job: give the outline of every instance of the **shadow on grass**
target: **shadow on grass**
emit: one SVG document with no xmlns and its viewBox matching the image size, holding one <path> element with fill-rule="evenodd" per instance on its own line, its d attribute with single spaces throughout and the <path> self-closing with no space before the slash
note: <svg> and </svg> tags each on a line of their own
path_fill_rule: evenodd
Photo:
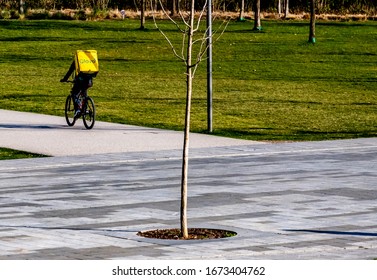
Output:
<svg viewBox="0 0 377 280">
<path fill-rule="evenodd" d="M 246 130 L 225 129 L 221 129 L 215 130 L 213 134 L 221 136 L 237 138 L 249 140 L 264 141 L 313 141 L 334 140 L 345 139 L 366 138 L 377 137 L 377 130 L 373 131 L 366 131 L 362 132 L 358 131 L 324 131 L 302 130 L 292 130 L 282 129 L 270 127 L 253 127 Z"/>
<path fill-rule="evenodd" d="M 140 25 L 134 23 L 134 21 L 130 22 L 126 21 L 121 22 L 119 21 L 114 21 L 109 25 L 107 21 L 106 24 L 102 24 L 103 22 L 90 21 L 68 20 L 61 20 L 49 19 L 47 20 L 28 20 L 24 21 L 14 20 L 0 20 L 0 28 L 4 29 L 13 30 L 18 30 L 22 29 L 30 31 L 53 30 L 72 31 L 72 34 L 75 35 L 75 30 L 94 31 L 101 31 L 126 32 L 139 32 L 148 33 L 159 32 L 156 28 L 148 28 L 140 29 Z"/>
<path fill-rule="evenodd" d="M 54 55 L 48 56 L 49 55 L 44 56 L 42 61 L 40 54 L 5 54 L 0 57 L 0 62 L 4 63 L 13 62 L 13 63 L 18 62 L 26 63 L 28 62 L 35 61 L 47 63 L 48 62 L 59 60 L 59 62 L 64 61 L 68 66 L 71 61 L 72 61 L 73 55 L 72 57 L 68 57 L 64 54 L 60 56 L 52 56 Z M 139 59 L 119 58 L 101 58 L 101 62 L 133 62 L 131 61 L 139 62 L 144 61 L 148 62 L 151 60 L 145 59 Z M 157 61 L 165 61 L 167 60 L 161 59 Z M 89 46 L 92 43 L 88 43 Z M 142 42 L 137 42 L 140 43 Z"/>
<path fill-rule="evenodd" d="M 32 153 L 16 150 L 5 148 L 1 148 L 0 146 L 0 160 L 8 160 L 17 159 L 34 158 L 38 158 L 47 157 L 49 156 L 38 154 Z"/>
<path fill-rule="evenodd" d="M 309 20 L 300 21 L 294 20 L 275 20 L 271 21 L 267 20 L 262 22 L 262 26 L 266 27 L 267 31 L 265 29 L 261 30 L 253 30 L 253 21 L 237 22 L 239 26 L 250 27 L 246 29 L 226 30 L 227 33 L 232 33 L 259 34 L 269 33 L 268 29 L 273 29 L 276 27 L 269 28 L 269 26 L 279 26 L 280 33 L 285 33 L 284 28 L 285 27 L 289 28 L 290 27 L 302 28 L 307 29 L 309 26 Z M 376 27 L 377 25 L 375 21 L 364 21 L 360 22 L 350 21 L 321 21 L 317 20 L 316 26 L 325 27 L 337 27 L 341 28 L 358 27 Z"/>
</svg>

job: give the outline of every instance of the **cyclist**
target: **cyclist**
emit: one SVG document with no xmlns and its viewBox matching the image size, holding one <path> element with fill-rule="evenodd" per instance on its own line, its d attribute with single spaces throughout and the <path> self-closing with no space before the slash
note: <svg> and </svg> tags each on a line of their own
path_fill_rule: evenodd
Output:
<svg viewBox="0 0 377 280">
<path fill-rule="evenodd" d="M 70 76 L 71 76 L 73 72 L 74 74 L 73 86 L 71 92 L 74 102 L 75 109 L 75 113 L 74 118 L 79 118 L 81 114 L 80 101 L 78 98 L 78 96 L 81 90 L 86 90 L 91 87 L 92 87 L 93 83 L 93 74 L 88 74 L 80 73 L 77 75 L 75 67 L 75 61 L 73 61 L 68 71 L 64 77 L 59 81 L 62 82 L 67 82 Z"/>
</svg>

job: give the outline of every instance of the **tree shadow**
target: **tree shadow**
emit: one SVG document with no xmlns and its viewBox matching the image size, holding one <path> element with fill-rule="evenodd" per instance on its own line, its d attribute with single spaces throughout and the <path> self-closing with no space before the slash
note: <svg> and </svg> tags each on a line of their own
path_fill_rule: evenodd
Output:
<svg viewBox="0 0 377 280">
<path fill-rule="evenodd" d="M 124 232 L 135 233 L 136 231 L 124 229 L 113 229 L 99 228 L 89 227 L 85 225 L 71 226 L 35 226 L 29 225 L 31 226 L 25 225 L 0 225 L 0 228 L 8 228 L 27 229 L 31 229 L 52 230 L 61 230 L 82 231 L 86 231 L 107 232 Z"/>
<path fill-rule="evenodd" d="M 345 231 L 341 231 L 325 230 L 308 230 L 300 229 L 296 230 L 292 229 L 286 229 L 283 231 L 294 232 L 312 233 L 323 234 L 340 235 L 359 236 L 364 236 L 377 237 L 377 233 L 366 232 L 362 232 L 348 231 L 350 232 Z"/>
<path fill-rule="evenodd" d="M 15 30 L 26 29 L 30 31 L 33 30 L 50 30 L 50 29 L 67 31 L 68 29 L 75 33 L 75 29 L 90 31 L 103 31 L 126 32 L 133 32 L 137 31 L 148 32 L 159 32 L 154 29 L 149 29 L 141 30 L 135 25 L 129 25 L 119 24 L 110 25 L 98 24 L 98 22 L 92 21 L 63 20 L 48 20 L 34 20 L 18 21 L 12 20 L 0 21 L 0 28 L 11 30 Z"/>
<path fill-rule="evenodd" d="M 11 129 L 60 129 L 66 127 L 65 125 L 52 125 L 34 124 L 0 124 L 0 128 Z"/>
</svg>

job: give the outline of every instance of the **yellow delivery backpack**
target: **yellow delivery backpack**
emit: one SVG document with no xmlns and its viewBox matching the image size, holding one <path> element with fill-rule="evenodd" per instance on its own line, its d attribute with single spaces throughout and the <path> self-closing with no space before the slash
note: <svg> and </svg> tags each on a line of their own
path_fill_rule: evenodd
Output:
<svg viewBox="0 0 377 280">
<path fill-rule="evenodd" d="M 99 65 L 98 61 L 97 52 L 96 50 L 77 50 L 75 54 L 75 65 L 76 75 L 83 74 L 92 74 L 94 77 L 99 71 Z"/>
</svg>

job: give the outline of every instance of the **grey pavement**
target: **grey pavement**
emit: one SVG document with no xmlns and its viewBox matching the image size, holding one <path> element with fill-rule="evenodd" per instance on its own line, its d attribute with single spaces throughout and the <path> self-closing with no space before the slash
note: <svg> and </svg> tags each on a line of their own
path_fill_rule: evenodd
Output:
<svg viewBox="0 0 377 280">
<path fill-rule="evenodd" d="M 331 141 L 283 143 L 265 143 L 194 134 L 190 154 L 189 185 L 189 226 L 233 230 L 238 236 L 216 240 L 160 240 L 138 237 L 137 232 L 146 230 L 179 227 L 181 150 L 178 139 L 182 139 L 182 133 L 100 123 L 91 131 L 84 130 L 81 124 L 73 128 L 66 127 L 63 118 L 5 111 L 0 109 L 0 146 L 26 149 L 35 152 L 44 152 L 41 147 L 48 147 L 48 154 L 56 156 L 44 158 L 0 161 L 0 259 L 143 259 L 290 259 L 377 259 L 377 138 Z M 63 146 L 87 138 L 92 140 L 105 139 L 108 147 L 93 143 L 67 150 L 65 156 Z"/>
<path fill-rule="evenodd" d="M 93 130 L 86 130 L 80 118 L 76 123 L 74 127 L 68 127 L 64 118 L 60 117 L 37 114 L 3 110 L 0 109 L 0 128 L 1 134 L 0 143 L 0 147 L 11 148 L 37 153 L 54 156 L 85 155 L 126 152 L 143 151 L 155 151 L 177 149 L 183 148 L 183 135 L 181 132 L 110 123 L 102 122 L 96 122 Z M 192 133 L 190 143 L 191 148 L 199 148 L 219 146 L 246 145 L 250 144 L 250 141 L 241 140 L 222 137 L 216 137 L 203 134 Z"/>
</svg>

